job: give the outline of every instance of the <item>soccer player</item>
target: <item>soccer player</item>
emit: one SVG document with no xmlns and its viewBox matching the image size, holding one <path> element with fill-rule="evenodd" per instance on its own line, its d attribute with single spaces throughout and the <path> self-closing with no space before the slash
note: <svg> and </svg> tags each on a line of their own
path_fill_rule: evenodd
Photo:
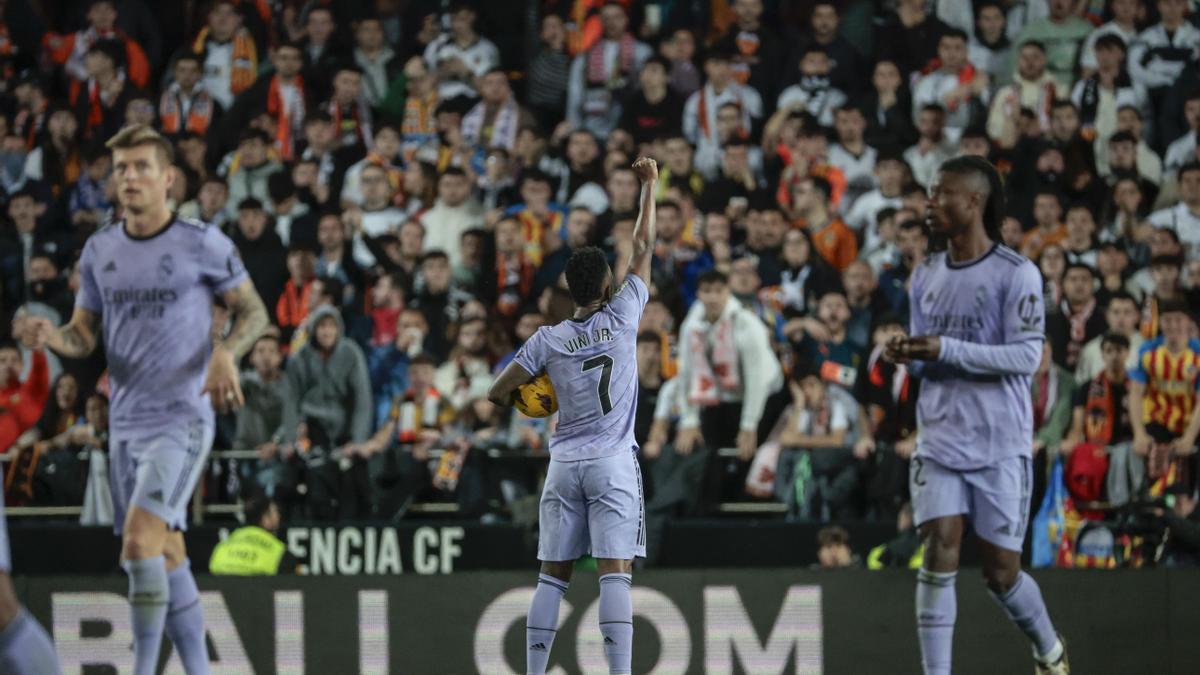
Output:
<svg viewBox="0 0 1200 675">
<path fill-rule="evenodd" d="M 924 671 L 927 675 L 950 674 L 953 629 L 956 615 L 955 580 L 964 528 L 968 520 L 978 537 L 986 584 L 1006 614 L 1032 641 L 1038 674 L 1056 675 L 1069 673 L 1064 644 L 1054 629 L 1036 581 L 1020 569 L 1020 555 L 1029 514 L 1033 433 L 1030 378 L 1040 363 L 1045 323 L 1040 272 L 1033 263 L 995 241 L 1004 216 L 1002 184 L 994 166 L 977 156 L 964 156 L 942 163 L 928 203 L 932 230 L 948 239 L 948 251 L 930 256 L 913 273 L 910 286 L 911 337 L 897 336 L 887 345 L 887 358 L 912 365 L 912 371 L 923 379 L 918 405 L 918 446 L 909 471 L 915 522 L 919 525 L 926 550 L 916 589 L 917 624 Z"/>
<path fill-rule="evenodd" d="M 39 319 L 38 332 L 52 350 L 68 358 L 81 358 L 92 352 L 102 329 L 112 391 L 110 475 L 117 533 L 123 537 L 121 559 L 129 578 L 136 675 L 152 675 L 156 671 L 164 626 L 189 675 L 209 672 L 204 623 L 196 584 L 190 570 L 182 535 L 190 495 L 203 468 L 214 434 L 214 408 L 223 412 L 243 404 L 236 362 L 250 349 L 267 324 L 267 313 L 232 242 L 219 229 L 194 220 L 178 218 L 167 209 L 167 194 L 176 177 L 170 144 L 151 128 L 137 125 L 125 128 L 106 143 L 113 152 L 114 178 L 124 217 L 98 230 L 87 240 L 79 264 L 80 286 L 72 319 L 59 330 Z M 227 338 L 213 344 L 213 298 L 220 298 L 235 317 Z"/>
<path fill-rule="evenodd" d="M 600 593 L 599 624 L 610 674 L 631 674 L 632 634 L 631 577 L 633 558 L 645 556 L 644 503 L 634 430 L 638 383 L 636 341 L 641 316 L 647 302 L 653 245 L 656 237 L 654 191 L 658 175 L 655 160 L 641 157 L 632 165 L 642 182 L 641 208 L 635 228 L 633 253 L 618 261 L 616 281 L 602 250 L 591 246 L 574 250 L 564 272 L 576 308 L 572 317 L 552 327 L 541 327 L 525 344 L 492 385 L 488 398 L 498 405 L 510 406 L 517 387 L 545 370 L 555 388 L 559 405 L 558 426 L 550 441 L 551 460 L 540 504 L 539 558 L 541 571 L 527 619 L 527 674 L 544 675 L 558 623 L 559 604 L 568 587 L 574 562 L 588 552 L 598 560 Z M 613 292 L 621 276 L 625 281 Z"/>
</svg>

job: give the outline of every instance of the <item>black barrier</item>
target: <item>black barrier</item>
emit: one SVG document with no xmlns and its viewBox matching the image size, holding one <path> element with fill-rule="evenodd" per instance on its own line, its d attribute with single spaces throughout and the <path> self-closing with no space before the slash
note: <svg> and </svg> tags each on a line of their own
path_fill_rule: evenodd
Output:
<svg viewBox="0 0 1200 675">
<path fill-rule="evenodd" d="M 215 673 L 308 673 L 503 674 L 524 672 L 524 617 L 532 590 L 533 574 L 475 572 L 445 576 L 232 579 L 200 578 Z M 636 573 L 634 672 L 673 675 L 688 673 L 919 673 L 912 604 L 914 580 L 912 573 L 851 571 L 824 573 L 765 570 L 750 572 L 684 570 Z M 1200 659 L 1200 574 L 1175 570 L 1053 571 L 1036 573 L 1058 628 L 1069 640 L 1073 672 L 1091 675 L 1142 673 L 1195 673 Z M 108 577 L 17 578 L 17 592 L 53 632 L 65 672 L 127 672 L 131 667 L 129 618 L 123 579 Z M 1003 616 L 978 579 L 964 573 L 958 581 L 958 622 L 955 634 L 955 673 L 1008 675 L 1033 671 L 1028 642 Z M 577 574 L 564 601 L 551 660 L 555 673 L 606 673 L 596 622 L 597 584 L 595 574 Z M 183 673 L 169 650 L 165 650 L 166 673 Z"/>
<path fill-rule="evenodd" d="M 511 525 L 484 525 L 474 521 L 437 521 L 422 522 L 294 525 L 280 536 L 305 573 L 326 575 L 410 573 L 432 574 L 474 570 L 532 570 L 536 564 L 536 533 Z M 758 567 L 801 567 L 816 563 L 818 524 L 775 521 L 700 520 L 669 523 L 663 532 L 659 566 L 675 568 Z M 22 523 L 10 527 L 14 569 L 23 574 L 116 574 L 120 543 L 109 528 Z M 209 525 L 192 528 L 184 535 L 194 570 L 205 573 L 211 553 L 222 534 L 222 528 Z M 864 558 L 871 547 L 894 537 L 894 526 L 882 523 L 845 523 L 854 551 Z M 964 565 L 974 561 L 974 546 L 964 547 Z M 73 555 L 74 551 L 88 551 L 87 556 Z"/>
</svg>

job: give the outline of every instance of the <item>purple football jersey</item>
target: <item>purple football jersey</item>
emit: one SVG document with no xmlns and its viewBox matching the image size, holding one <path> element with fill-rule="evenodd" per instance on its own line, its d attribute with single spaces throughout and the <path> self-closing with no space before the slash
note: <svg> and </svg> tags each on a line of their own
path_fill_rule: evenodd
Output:
<svg viewBox="0 0 1200 675">
<path fill-rule="evenodd" d="M 112 393 L 110 420 L 114 429 L 171 424 L 190 418 L 212 421 L 214 415 L 210 402 L 201 392 L 212 348 L 213 297 L 234 288 L 249 277 L 232 241 L 216 228 L 194 220 L 176 217 L 166 228 L 149 238 L 137 238 L 127 233 L 122 220 L 102 228 L 87 240 L 80 261 L 80 286 L 76 306 L 101 316 Z"/>
<path fill-rule="evenodd" d="M 1032 262 L 999 243 L 978 259 L 959 264 L 952 263 L 945 252 L 932 255 L 914 271 L 910 286 L 911 335 L 937 335 L 979 345 L 1035 344 L 1039 353 L 1044 336 L 1044 314 L 1041 273 Z M 1010 456 L 1031 456 L 1033 432 L 1030 375 L 991 369 L 969 369 L 945 361 L 953 357 L 945 340 L 939 362 L 916 362 L 913 369 L 922 379 L 918 408 L 918 453 L 954 470 L 970 470 L 992 465 Z"/>
<path fill-rule="evenodd" d="M 547 371 L 555 389 L 559 408 L 558 425 L 550 441 L 551 459 L 566 461 L 600 458 L 637 449 L 634 432 L 638 385 L 636 339 L 641 316 L 648 299 L 648 290 L 644 281 L 630 272 L 622 286 L 607 305 L 585 319 L 569 319 L 552 327 L 541 327 L 521 348 L 514 360 L 533 375 Z"/>
</svg>

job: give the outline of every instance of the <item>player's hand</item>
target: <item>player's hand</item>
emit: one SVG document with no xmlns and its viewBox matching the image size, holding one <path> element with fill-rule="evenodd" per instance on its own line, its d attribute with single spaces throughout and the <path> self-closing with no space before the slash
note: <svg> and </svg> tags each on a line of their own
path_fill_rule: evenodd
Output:
<svg viewBox="0 0 1200 675">
<path fill-rule="evenodd" d="M 685 456 L 690 455 L 693 451 L 696 443 L 699 439 L 700 435 L 698 428 L 680 428 L 676 434 L 674 448 L 677 454 Z"/>
<path fill-rule="evenodd" d="M 898 344 L 898 352 L 906 362 L 914 360 L 935 361 L 940 357 L 940 336 L 914 336 L 901 338 Z"/>
<path fill-rule="evenodd" d="M 857 459 L 864 460 L 876 451 L 876 444 L 874 439 L 870 437 L 863 437 L 856 442 L 853 450 L 853 454 Z"/>
<path fill-rule="evenodd" d="M 219 346 L 214 349 L 210 360 L 202 393 L 209 395 L 215 410 L 221 413 L 234 412 L 244 404 L 244 397 L 240 387 L 239 375 L 233 354 L 226 348 Z"/>
<path fill-rule="evenodd" d="M 1190 439 L 1185 436 L 1175 439 L 1172 443 L 1172 451 L 1179 456 L 1188 456 L 1196 453 L 1196 443 L 1195 439 Z"/>
<path fill-rule="evenodd" d="M 896 455 L 902 459 L 907 460 L 911 458 L 915 452 L 916 446 L 916 435 L 914 434 L 896 443 L 893 448 Z"/>
<path fill-rule="evenodd" d="M 1135 454 L 1144 457 L 1148 456 L 1153 446 L 1153 439 L 1147 434 L 1144 432 L 1140 434 L 1136 434 L 1133 443 L 1133 450 Z"/>
<path fill-rule="evenodd" d="M 48 347 L 56 352 L 63 344 L 58 330 L 48 318 L 39 316 L 31 316 L 26 318 L 25 323 L 29 336 L 34 344 L 33 349 L 38 350 Z"/>
<path fill-rule="evenodd" d="M 661 455 L 662 447 L 661 443 L 649 439 L 641 448 L 643 457 L 651 460 L 656 459 Z"/>
<path fill-rule="evenodd" d="M 644 183 L 649 183 L 657 181 L 658 177 L 658 166 L 654 159 L 647 157 L 640 157 L 633 163 L 632 167 L 640 180 Z"/>
<path fill-rule="evenodd" d="M 738 458 L 742 461 L 750 461 L 754 456 L 758 449 L 758 436 L 756 430 L 739 430 L 736 443 L 738 451 Z"/>
<path fill-rule="evenodd" d="M 897 335 L 889 339 L 885 346 L 883 357 L 886 361 L 899 364 L 906 364 L 911 360 L 903 353 L 902 348 L 905 336 L 901 335 Z"/>
</svg>

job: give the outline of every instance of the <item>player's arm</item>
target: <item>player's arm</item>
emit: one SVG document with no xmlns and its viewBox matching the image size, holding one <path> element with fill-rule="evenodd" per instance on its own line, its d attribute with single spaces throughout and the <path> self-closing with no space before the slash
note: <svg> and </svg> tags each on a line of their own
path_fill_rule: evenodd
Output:
<svg viewBox="0 0 1200 675">
<path fill-rule="evenodd" d="M 238 361 L 247 354 L 268 326 L 269 321 L 266 307 L 251 281 L 247 280 L 222 295 L 223 300 L 233 317 L 233 324 L 227 337 L 215 345 L 215 349 L 225 349 Z"/>
<path fill-rule="evenodd" d="M 56 353 L 64 357 L 75 359 L 85 358 L 94 351 L 97 341 L 96 330 L 99 318 L 97 314 L 77 306 L 69 322 L 60 328 L 55 328 L 49 320 L 43 317 L 31 317 L 27 320 L 33 323 L 37 341 L 44 340 L 46 346 Z"/>
<path fill-rule="evenodd" d="M 518 387 L 530 381 L 534 376 L 523 366 L 514 359 L 509 363 L 492 384 L 488 393 L 488 399 L 494 404 L 501 407 L 511 407 L 513 403 L 513 397 Z"/>
<path fill-rule="evenodd" d="M 633 236 L 634 240 L 634 248 L 632 258 L 621 269 L 635 274 L 648 284 L 650 279 L 652 258 L 656 236 L 656 209 L 654 194 L 658 177 L 658 168 L 654 159 L 643 157 L 633 163 L 633 169 L 642 182 L 638 216 Z"/>
<path fill-rule="evenodd" d="M 241 390 L 237 363 L 251 348 L 267 327 L 268 320 L 265 306 L 250 280 L 246 279 L 221 294 L 222 298 L 233 317 L 233 324 L 227 337 L 214 346 L 202 392 L 209 395 L 216 410 L 223 412 L 240 407 L 244 402 L 244 396 Z"/>
</svg>

